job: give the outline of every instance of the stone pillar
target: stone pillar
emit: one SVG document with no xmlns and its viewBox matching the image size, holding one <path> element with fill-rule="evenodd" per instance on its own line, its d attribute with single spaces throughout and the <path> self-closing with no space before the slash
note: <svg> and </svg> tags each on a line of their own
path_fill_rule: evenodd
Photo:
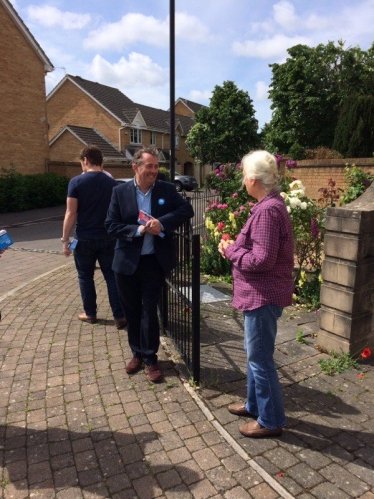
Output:
<svg viewBox="0 0 374 499">
<path fill-rule="evenodd" d="M 353 202 L 339 208 L 328 208 L 325 227 L 324 251 L 325 255 L 322 270 L 323 283 L 321 289 L 320 329 L 318 335 L 318 345 L 323 351 L 348 352 L 354 356 L 360 353 L 365 346 L 374 349 L 374 182 L 361 197 Z"/>
</svg>

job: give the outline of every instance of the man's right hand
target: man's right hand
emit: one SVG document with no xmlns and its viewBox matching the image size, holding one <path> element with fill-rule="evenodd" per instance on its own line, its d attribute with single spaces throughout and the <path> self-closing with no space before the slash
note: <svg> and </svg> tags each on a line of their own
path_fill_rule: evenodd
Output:
<svg viewBox="0 0 374 499">
<path fill-rule="evenodd" d="M 70 256 L 72 252 L 68 248 L 68 244 L 69 246 L 70 241 L 67 241 L 63 243 L 63 254 L 66 256 Z"/>
</svg>

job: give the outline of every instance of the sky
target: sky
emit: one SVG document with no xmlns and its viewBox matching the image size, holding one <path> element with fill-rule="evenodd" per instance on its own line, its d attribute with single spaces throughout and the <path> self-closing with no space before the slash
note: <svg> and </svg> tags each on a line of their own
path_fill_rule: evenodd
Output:
<svg viewBox="0 0 374 499">
<path fill-rule="evenodd" d="M 224 81 L 232 81 L 252 99 L 260 129 L 271 117 L 271 102 L 267 97 L 272 74 L 269 64 L 286 62 L 287 49 L 299 43 L 314 47 L 320 43 L 343 40 L 346 48 L 355 45 L 366 51 L 374 41 L 374 0 L 175 0 L 175 95 L 207 106 L 216 85 L 221 86 Z M 119 89 L 134 102 L 166 110 L 170 108 L 169 43 L 169 0 L 35 0 L 11 0 L 14 7 L 56 69 L 46 76 L 46 92 L 50 92 L 67 73 Z"/>
</svg>

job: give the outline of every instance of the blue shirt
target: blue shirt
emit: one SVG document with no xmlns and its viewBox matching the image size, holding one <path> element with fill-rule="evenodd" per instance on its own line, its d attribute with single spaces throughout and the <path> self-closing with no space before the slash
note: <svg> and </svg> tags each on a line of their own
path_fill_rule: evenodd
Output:
<svg viewBox="0 0 374 499">
<path fill-rule="evenodd" d="M 139 210 L 143 210 L 149 214 L 151 214 L 151 197 L 154 184 L 148 189 L 146 193 L 143 193 L 137 185 L 134 178 L 134 182 L 136 187 L 136 197 Z M 144 234 L 144 238 L 141 253 L 143 255 L 150 254 L 154 253 L 154 236 L 146 232 Z M 139 229 L 138 231 L 138 235 L 142 235 Z"/>
</svg>

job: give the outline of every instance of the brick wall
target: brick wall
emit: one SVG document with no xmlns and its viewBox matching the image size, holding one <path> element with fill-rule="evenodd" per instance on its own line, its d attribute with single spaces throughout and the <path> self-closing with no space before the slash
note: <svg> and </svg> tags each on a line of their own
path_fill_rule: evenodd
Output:
<svg viewBox="0 0 374 499">
<path fill-rule="evenodd" d="M 65 176 L 70 179 L 71 178 L 82 173 L 81 164 L 78 162 L 71 162 L 55 161 L 51 160 L 47 162 L 47 171 L 55 173 L 62 176 Z M 115 163 L 108 164 L 104 164 L 104 169 L 113 175 L 114 178 L 131 178 L 135 175 L 129 163 L 125 165 L 122 163 L 117 164 Z"/>
<path fill-rule="evenodd" d="M 0 3 L 0 48 L 1 101 L 0 139 L 1 159 L 0 167 L 9 168 L 10 164 L 14 164 L 19 173 L 39 173 L 45 171 L 45 162 L 49 157 L 48 136 L 46 114 L 44 65 L 33 49 L 2 5 Z"/>
<path fill-rule="evenodd" d="M 178 114 L 185 116 L 188 116 L 192 118 L 194 117 L 194 112 L 190 110 L 187 106 L 180 101 L 178 101 L 178 102 L 175 106 L 175 113 Z"/>
<path fill-rule="evenodd" d="M 50 147 L 50 157 L 51 161 L 55 161 L 76 162 L 79 164 L 79 155 L 80 151 L 84 146 L 84 144 L 68 131 L 65 131 Z"/>
<path fill-rule="evenodd" d="M 336 186 L 342 189 L 346 188 L 347 184 L 344 178 L 345 166 L 354 164 L 359 168 L 366 172 L 374 173 L 374 162 L 372 158 L 346 158 L 348 159 L 314 160 L 303 160 L 297 162 L 297 167 L 292 169 L 292 175 L 303 182 L 306 189 L 307 196 L 316 199 L 320 197 L 319 188 L 326 187 L 330 178 L 336 182 Z"/>
<path fill-rule="evenodd" d="M 118 147 L 120 122 L 88 96 L 74 84 L 67 80 L 62 86 L 47 99 L 47 109 L 49 125 L 49 139 L 51 140 L 57 133 L 62 128 L 67 125 L 74 125 L 92 128 L 96 129 L 110 141 Z"/>
</svg>

